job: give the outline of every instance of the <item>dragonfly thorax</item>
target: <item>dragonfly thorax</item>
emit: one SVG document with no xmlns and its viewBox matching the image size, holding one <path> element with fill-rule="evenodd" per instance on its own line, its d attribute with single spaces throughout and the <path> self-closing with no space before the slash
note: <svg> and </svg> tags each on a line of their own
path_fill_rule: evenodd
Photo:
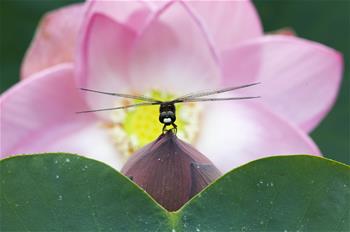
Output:
<svg viewBox="0 0 350 232">
<path fill-rule="evenodd" d="M 159 121 L 165 125 L 172 125 L 176 120 L 175 110 L 175 106 L 174 103 L 169 102 L 165 102 L 161 104 L 160 103 L 160 108 Z"/>
</svg>

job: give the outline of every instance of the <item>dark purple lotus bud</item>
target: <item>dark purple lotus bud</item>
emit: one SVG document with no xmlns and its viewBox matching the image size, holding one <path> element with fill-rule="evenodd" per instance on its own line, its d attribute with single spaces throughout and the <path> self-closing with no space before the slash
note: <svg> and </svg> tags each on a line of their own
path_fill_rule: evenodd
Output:
<svg viewBox="0 0 350 232">
<path fill-rule="evenodd" d="M 169 211 L 174 211 L 178 209 L 210 183 L 221 175 L 220 171 L 215 167 L 211 161 L 193 147 L 177 138 L 170 130 L 166 133 L 161 135 L 153 142 L 142 148 L 130 158 L 122 169 L 122 173 L 130 178 L 147 192 L 160 204 Z"/>
</svg>

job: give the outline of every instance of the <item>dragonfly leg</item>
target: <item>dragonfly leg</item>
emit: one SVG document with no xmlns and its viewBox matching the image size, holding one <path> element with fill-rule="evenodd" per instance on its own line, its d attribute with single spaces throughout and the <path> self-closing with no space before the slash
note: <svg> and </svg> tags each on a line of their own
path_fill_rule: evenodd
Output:
<svg viewBox="0 0 350 232">
<path fill-rule="evenodd" d="M 172 129 L 175 135 L 177 132 L 177 125 L 174 123 L 172 123 L 173 128 Z"/>
<path fill-rule="evenodd" d="M 174 127 L 170 129 L 166 129 L 166 127 L 169 125 L 164 124 L 163 129 L 162 127 L 162 132 L 164 135 L 167 131 L 172 130 L 174 133 L 175 135 L 177 132 L 177 125 L 174 123 L 170 124 Z"/>
<path fill-rule="evenodd" d="M 164 124 L 162 130 L 162 132 L 164 135 L 167 130 L 166 129 L 166 124 Z"/>
</svg>

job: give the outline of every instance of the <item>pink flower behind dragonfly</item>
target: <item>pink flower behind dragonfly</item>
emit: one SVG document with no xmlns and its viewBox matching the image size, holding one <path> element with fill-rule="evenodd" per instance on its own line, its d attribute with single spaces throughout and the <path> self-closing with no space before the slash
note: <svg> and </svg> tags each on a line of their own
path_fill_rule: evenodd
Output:
<svg viewBox="0 0 350 232">
<path fill-rule="evenodd" d="M 336 51 L 323 45 L 291 36 L 274 35 L 264 36 L 258 16 L 251 2 L 247 1 L 197 2 L 158 2 L 90 1 L 85 3 L 66 7 L 50 13 L 45 16 L 25 57 L 22 68 L 22 81 L 1 96 L 1 155 L 6 156 L 15 154 L 45 152 L 70 152 L 82 154 L 107 163 L 119 170 L 131 153 L 158 137 L 162 126 L 158 121 L 158 107 L 141 107 L 132 109 L 106 112 L 99 114 L 74 114 L 78 111 L 131 104 L 137 102 L 93 93 L 83 93 L 78 88 L 83 87 L 104 91 L 144 95 L 165 100 L 190 92 L 260 82 L 260 86 L 234 92 L 233 96 L 263 96 L 258 100 L 236 101 L 179 105 L 177 111 L 178 136 L 194 145 L 223 171 L 264 156 L 308 153 L 316 155 L 321 153 L 308 135 L 328 113 L 336 98 L 342 75 L 342 56 Z"/>
</svg>

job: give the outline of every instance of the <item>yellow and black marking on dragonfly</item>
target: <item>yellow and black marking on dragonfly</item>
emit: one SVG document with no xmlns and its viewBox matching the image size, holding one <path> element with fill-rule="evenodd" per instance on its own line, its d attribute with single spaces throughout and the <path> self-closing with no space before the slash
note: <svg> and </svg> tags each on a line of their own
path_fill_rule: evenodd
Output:
<svg viewBox="0 0 350 232">
<path fill-rule="evenodd" d="M 176 118 L 176 109 L 175 104 L 182 103 L 194 102 L 215 101 L 238 100 L 259 98 L 261 96 L 245 97 L 238 97 L 216 98 L 203 98 L 207 96 L 227 92 L 239 89 L 245 88 L 259 84 L 260 83 L 252 83 L 244 85 L 219 89 L 215 90 L 192 93 L 179 97 L 169 101 L 163 101 L 149 97 L 138 95 L 134 95 L 118 93 L 114 93 L 95 90 L 85 88 L 81 88 L 81 90 L 91 92 L 109 95 L 124 98 L 139 100 L 144 102 L 123 106 L 110 108 L 106 108 L 91 110 L 81 111 L 76 113 L 85 113 L 114 110 L 123 109 L 134 107 L 156 105 L 160 105 L 159 112 L 159 121 L 164 125 L 162 131 L 163 133 L 167 131 L 166 127 L 171 125 L 173 128 L 169 129 L 177 131 L 177 125 L 175 124 Z"/>
</svg>

